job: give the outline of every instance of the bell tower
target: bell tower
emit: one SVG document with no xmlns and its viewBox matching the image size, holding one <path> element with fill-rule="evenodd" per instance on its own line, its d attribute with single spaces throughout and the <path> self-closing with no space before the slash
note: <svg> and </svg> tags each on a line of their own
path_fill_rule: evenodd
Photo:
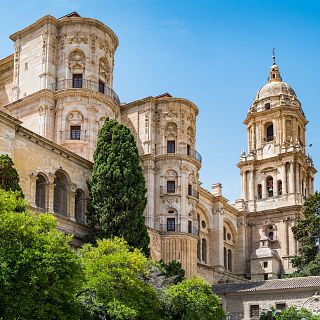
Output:
<svg viewBox="0 0 320 320">
<path fill-rule="evenodd" d="M 260 280 L 273 278 L 280 274 L 291 271 L 290 258 L 297 253 L 297 244 L 294 239 L 291 228 L 302 214 L 302 206 L 306 197 L 313 193 L 314 178 L 315 170 L 311 157 L 306 155 L 306 142 L 305 138 L 306 126 L 308 122 L 302 109 L 301 104 L 292 88 L 283 81 L 278 67 L 273 56 L 273 63 L 270 69 L 268 82 L 259 90 L 250 108 L 244 123 L 247 127 L 248 137 L 248 152 L 242 151 L 238 166 L 240 170 L 242 185 L 242 198 L 246 203 L 249 216 L 249 249 L 251 256 L 251 269 L 252 279 Z"/>
</svg>

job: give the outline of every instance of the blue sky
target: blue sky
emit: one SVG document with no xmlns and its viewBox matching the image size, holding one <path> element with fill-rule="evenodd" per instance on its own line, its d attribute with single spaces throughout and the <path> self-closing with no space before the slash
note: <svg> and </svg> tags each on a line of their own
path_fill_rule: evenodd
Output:
<svg viewBox="0 0 320 320">
<path fill-rule="evenodd" d="M 246 127 L 242 123 L 257 91 L 267 80 L 269 69 L 272 63 L 271 55 L 272 47 L 276 48 L 278 65 L 284 81 L 288 82 L 296 92 L 309 122 L 307 133 L 307 142 L 314 144 L 308 150 L 313 157 L 316 168 L 319 168 L 320 148 L 319 134 L 320 122 L 318 96 L 320 88 L 318 79 L 320 75 L 320 40 L 320 1 L 274 0 L 221 0 L 217 1 L 189 0 L 140 0 L 42 1 L 32 1 L 28 0 L 11 2 L 0 0 L 1 25 L 0 32 L 0 58 L 13 53 L 12 44 L 8 36 L 46 14 L 59 17 L 76 10 L 82 16 L 99 19 L 112 28 L 119 38 L 120 43 L 116 53 L 114 88 L 123 102 L 127 102 L 144 97 L 168 92 L 175 96 L 189 99 L 199 107 L 200 111 L 197 121 L 197 148 L 204 158 L 200 178 L 206 188 L 210 189 L 212 183 L 222 182 L 224 195 L 231 200 L 240 198 L 240 180 L 239 171 L 236 165 L 239 159 L 241 149 L 247 147 Z M 320 189 L 319 181 L 316 177 L 316 189 Z"/>
</svg>

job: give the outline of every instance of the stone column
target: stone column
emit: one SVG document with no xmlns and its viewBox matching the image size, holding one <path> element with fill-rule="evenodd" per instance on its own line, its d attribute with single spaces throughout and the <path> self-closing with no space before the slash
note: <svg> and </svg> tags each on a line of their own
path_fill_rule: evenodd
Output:
<svg viewBox="0 0 320 320">
<path fill-rule="evenodd" d="M 286 172 L 286 163 L 284 163 L 282 167 L 282 192 L 283 196 L 285 194 L 287 194 L 287 182 L 286 175 L 287 177 Z"/>
<path fill-rule="evenodd" d="M 290 163 L 289 180 L 289 194 L 293 194 L 294 192 L 294 165 L 293 161 L 291 162 Z"/>
<path fill-rule="evenodd" d="M 254 188 L 255 190 L 254 181 L 254 171 L 255 170 L 251 169 L 249 175 L 250 173 L 249 184 L 249 200 L 254 200 Z"/>
<path fill-rule="evenodd" d="M 48 188 L 47 211 L 53 213 L 54 213 L 53 205 L 54 203 L 54 188 L 55 186 L 54 181 L 55 175 L 50 173 L 48 175 L 49 179 Z"/>
<path fill-rule="evenodd" d="M 148 227 L 153 229 L 155 228 L 154 223 L 154 200 L 156 195 L 155 194 L 155 177 L 154 164 L 152 160 L 149 161 L 151 162 L 144 164 L 143 169 L 146 181 L 147 189 L 147 194 L 148 200 L 147 205 L 145 211 L 145 222 Z"/>
<path fill-rule="evenodd" d="M 242 175 L 242 197 L 244 201 L 247 201 L 247 175 L 245 170 L 241 175 Z"/>
<path fill-rule="evenodd" d="M 295 169 L 296 173 L 296 177 L 295 182 L 296 186 L 295 189 L 296 193 L 301 193 L 301 189 L 300 176 L 300 166 L 297 162 L 296 164 L 296 169 L 295 167 L 296 171 Z"/>
<path fill-rule="evenodd" d="M 283 131 L 282 129 L 283 133 L 282 131 L 283 134 L 282 137 L 283 135 L 283 142 L 287 141 L 286 140 L 286 119 L 284 115 L 282 119 L 283 121 L 282 120 L 282 125 Z"/>
<path fill-rule="evenodd" d="M 262 181 L 261 185 L 262 183 L 262 199 L 265 199 L 267 196 L 267 192 L 266 179 L 267 178 L 263 177 Z"/>
<path fill-rule="evenodd" d="M 36 207 L 36 182 L 38 178 L 34 173 L 31 173 L 30 176 L 30 195 L 27 197 L 29 202 L 30 202 L 31 206 Z"/>
<path fill-rule="evenodd" d="M 76 188 L 77 188 L 76 184 L 72 183 L 69 185 L 68 202 L 68 215 L 70 219 L 70 220 L 75 221 L 75 202 Z"/>
</svg>

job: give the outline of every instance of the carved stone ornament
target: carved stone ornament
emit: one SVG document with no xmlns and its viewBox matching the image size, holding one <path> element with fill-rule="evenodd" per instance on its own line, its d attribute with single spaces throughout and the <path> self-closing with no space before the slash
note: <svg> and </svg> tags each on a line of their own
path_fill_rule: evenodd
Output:
<svg viewBox="0 0 320 320">
<path fill-rule="evenodd" d="M 108 60 L 105 58 L 101 58 L 99 61 L 99 75 L 103 77 L 107 82 L 110 80 L 111 70 Z"/>
<path fill-rule="evenodd" d="M 83 116 L 79 113 L 81 112 L 75 111 L 74 111 L 68 116 L 68 120 L 71 125 L 80 125 L 83 119 Z"/>
<path fill-rule="evenodd" d="M 165 136 L 176 136 L 177 134 L 177 125 L 175 123 L 171 122 L 169 122 L 166 127 L 165 132 Z"/>
<path fill-rule="evenodd" d="M 68 40 L 69 44 L 78 44 L 82 43 L 87 44 L 88 42 L 88 37 L 85 35 L 81 35 L 81 32 L 80 31 L 76 31 L 73 36 L 69 37 Z"/>
<path fill-rule="evenodd" d="M 105 121 L 106 117 L 101 117 L 98 122 L 98 127 L 100 130 L 103 125 Z"/>
<path fill-rule="evenodd" d="M 83 70 L 85 67 L 85 60 L 86 62 L 85 54 L 80 50 L 76 50 L 72 52 L 69 57 L 69 67 L 71 70 L 74 69 L 79 69 Z"/>
<path fill-rule="evenodd" d="M 172 118 L 177 117 L 177 113 L 173 111 L 173 109 L 172 108 L 168 108 L 168 110 L 164 111 L 163 114 L 163 118 Z"/>
</svg>

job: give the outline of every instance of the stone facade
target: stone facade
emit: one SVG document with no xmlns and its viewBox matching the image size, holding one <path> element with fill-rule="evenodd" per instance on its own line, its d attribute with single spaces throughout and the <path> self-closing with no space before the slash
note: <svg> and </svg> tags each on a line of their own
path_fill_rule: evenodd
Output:
<svg viewBox="0 0 320 320">
<path fill-rule="evenodd" d="M 220 296 L 222 304 L 228 315 L 230 320 L 243 320 L 258 319 L 262 311 L 273 307 L 279 310 L 285 309 L 293 306 L 299 308 L 303 307 L 311 311 L 316 314 L 320 314 L 320 298 L 319 294 L 320 286 L 320 277 L 308 277 L 304 278 L 296 278 L 264 281 L 236 284 L 213 285 L 213 291 Z"/>
<path fill-rule="evenodd" d="M 61 230 L 76 234 L 77 246 L 86 231 L 85 218 L 85 207 L 88 195 L 86 180 L 91 173 L 93 155 L 99 129 L 107 117 L 115 119 L 129 127 L 135 136 L 148 189 L 148 202 L 145 212 L 145 219 L 150 235 L 153 259 L 180 260 L 188 277 L 197 274 L 211 283 L 230 281 L 242 281 L 246 278 L 258 279 L 275 278 L 280 274 L 292 271 L 289 260 L 296 252 L 297 246 L 290 229 L 301 215 L 304 198 L 313 192 L 313 177 L 315 173 L 311 159 L 305 155 L 305 132 L 307 122 L 300 103 L 292 89 L 282 81 L 277 65 L 273 65 L 270 72 L 270 80 L 258 93 L 245 121 L 248 128 L 248 153 L 243 152 L 238 166 L 242 177 L 242 199 L 230 203 L 222 196 L 222 185 L 213 184 L 211 193 L 200 186 L 199 173 L 201 166 L 201 156 L 196 150 L 196 118 L 199 110 L 194 103 L 185 99 L 173 97 L 167 93 L 160 96 L 143 98 L 123 105 L 113 90 L 114 55 L 118 44 L 118 39 L 112 30 L 99 21 L 80 17 L 76 12 L 59 19 L 47 15 L 11 36 L 15 50 L 14 54 L 0 61 L 0 152 L 11 155 L 21 178 L 21 185 L 32 208 L 38 212 L 49 211 L 58 217 Z"/>
</svg>

